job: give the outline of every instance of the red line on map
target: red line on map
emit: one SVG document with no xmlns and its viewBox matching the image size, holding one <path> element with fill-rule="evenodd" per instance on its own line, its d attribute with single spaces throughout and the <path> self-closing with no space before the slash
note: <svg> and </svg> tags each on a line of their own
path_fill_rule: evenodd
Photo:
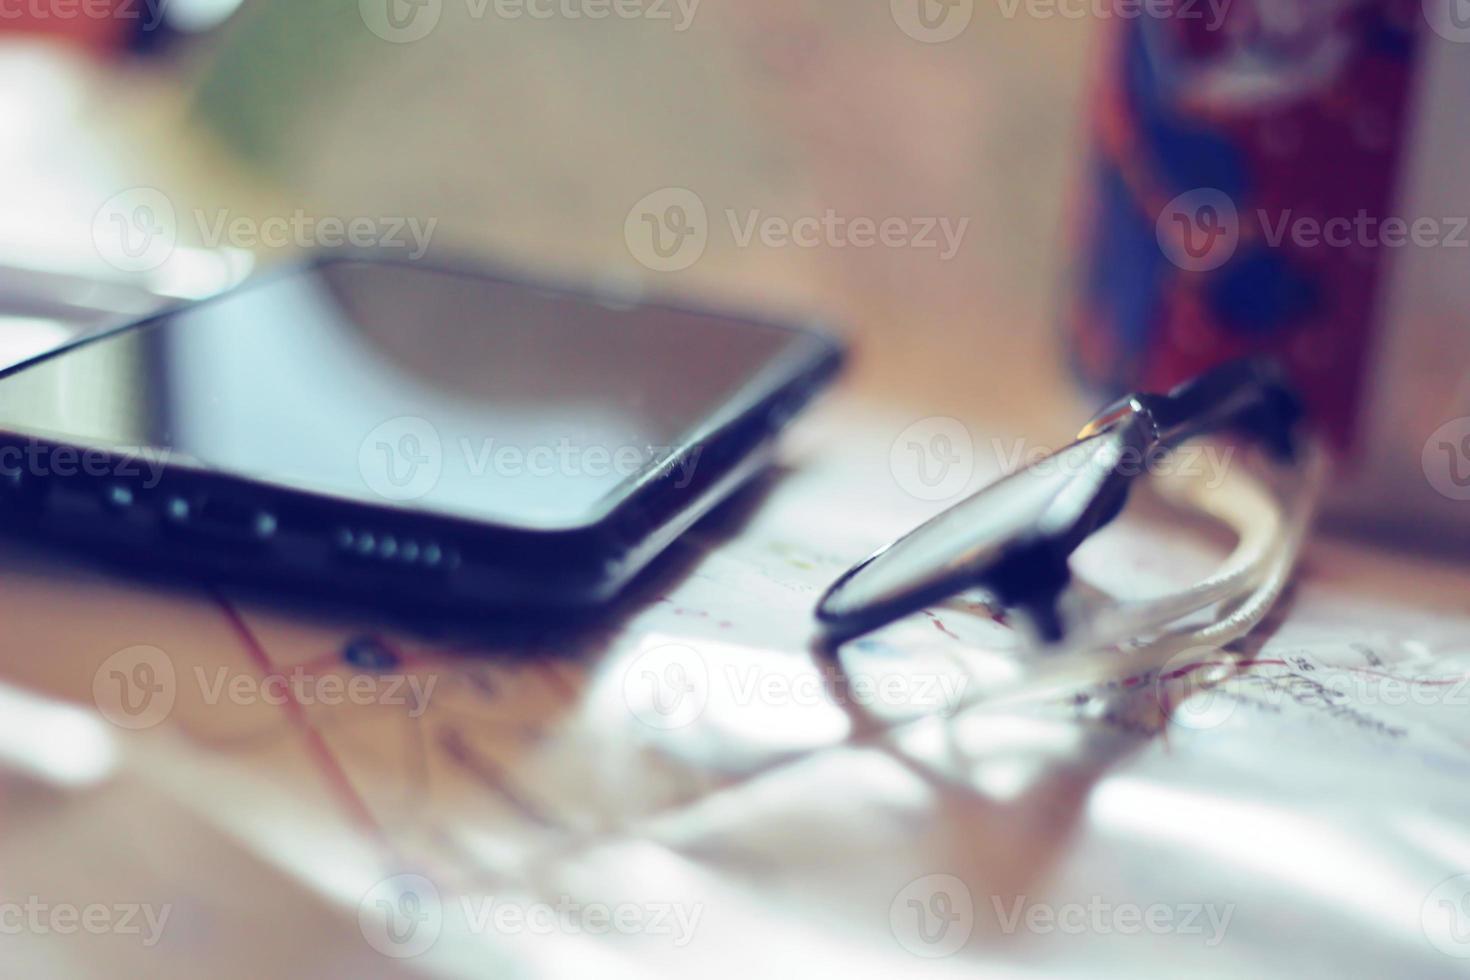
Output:
<svg viewBox="0 0 1470 980">
<path fill-rule="evenodd" d="M 959 641 L 960 637 L 954 633 L 932 612 L 926 610 L 925 614 L 930 620 L 933 626 L 941 633 L 950 638 Z"/>
<path fill-rule="evenodd" d="M 387 836 L 328 747 L 320 732 L 313 726 L 289 685 L 284 685 L 288 696 L 282 707 L 298 728 L 328 785 L 329 789 L 355 822 L 364 830 L 386 844 Z M 268 677 L 279 674 L 257 637 L 231 602 L 216 591 L 213 596 L 259 669 Z"/>
</svg>

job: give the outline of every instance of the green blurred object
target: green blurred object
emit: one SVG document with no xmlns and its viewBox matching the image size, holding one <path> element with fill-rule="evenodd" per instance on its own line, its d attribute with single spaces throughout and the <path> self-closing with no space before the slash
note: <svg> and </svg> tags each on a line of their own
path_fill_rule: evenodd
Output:
<svg viewBox="0 0 1470 980">
<path fill-rule="evenodd" d="M 258 0 L 245 6 L 225 31 L 200 80 L 194 112 L 247 162 L 279 175 L 290 161 L 296 125 L 312 105 L 340 90 L 358 73 L 357 65 L 385 47 L 364 30 L 357 0 L 326 0 L 305 4 L 290 0 Z"/>
</svg>

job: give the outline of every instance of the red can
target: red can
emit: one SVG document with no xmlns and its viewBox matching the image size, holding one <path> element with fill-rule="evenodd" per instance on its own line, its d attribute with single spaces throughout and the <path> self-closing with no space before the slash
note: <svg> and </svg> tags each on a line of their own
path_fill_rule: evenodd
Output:
<svg viewBox="0 0 1470 980">
<path fill-rule="evenodd" d="M 1170 386 L 1226 359 L 1250 353 L 1272 353 L 1288 366 L 1343 464 L 1333 496 L 1336 510 L 1402 526 L 1470 527 L 1470 183 L 1463 179 L 1470 156 L 1461 107 L 1470 81 L 1470 19 L 1456 21 L 1459 0 L 1237 0 L 1227 6 L 1163 0 L 1139 5 L 1139 16 L 1115 21 L 1108 35 L 1090 118 L 1093 148 L 1078 227 L 1080 263 L 1067 319 L 1078 374 L 1101 393 Z"/>
</svg>

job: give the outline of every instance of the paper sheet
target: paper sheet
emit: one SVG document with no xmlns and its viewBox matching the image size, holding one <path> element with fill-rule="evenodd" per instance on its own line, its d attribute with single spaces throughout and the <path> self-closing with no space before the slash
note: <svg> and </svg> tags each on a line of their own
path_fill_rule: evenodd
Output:
<svg viewBox="0 0 1470 980">
<path fill-rule="evenodd" d="M 22 971 L 114 976 L 119 963 L 156 977 L 345 971 L 374 976 L 897 975 L 1096 975 L 1113 970 L 1158 975 L 1454 976 L 1470 956 L 1470 682 L 1470 574 L 1326 543 L 1313 546 L 1292 600 L 1245 648 L 1255 663 L 1215 685 L 1208 665 L 1171 664 L 1166 681 L 1146 673 L 1029 706 L 955 708 L 1036 662 L 1009 628 L 960 599 L 845 647 L 835 662 L 812 649 L 811 606 L 840 570 L 938 506 L 905 496 L 888 473 L 888 427 L 838 411 L 805 430 L 781 474 L 696 530 L 608 621 L 576 633 L 548 629 L 469 638 L 278 606 L 205 586 L 164 590 L 11 546 L 0 564 L 0 680 L 104 717 L 122 755 L 116 775 L 98 788 L 61 791 L 11 779 L 0 809 L 7 870 L 3 908 L 97 904 L 172 911 L 157 932 L 61 933 L 48 918 L 0 938 Z M 1078 560 L 1095 585 L 1164 592 L 1207 570 L 1224 543 L 1126 523 L 1088 546 Z"/>
</svg>

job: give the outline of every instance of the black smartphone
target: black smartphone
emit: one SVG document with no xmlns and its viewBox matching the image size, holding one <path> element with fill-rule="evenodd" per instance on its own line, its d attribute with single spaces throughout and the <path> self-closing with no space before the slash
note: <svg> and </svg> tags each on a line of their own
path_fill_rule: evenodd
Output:
<svg viewBox="0 0 1470 980">
<path fill-rule="evenodd" d="M 608 601 L 687 528 L 760 469 L 777 434 L 841 366 L 841 345 L 822 330 L 491 273 L 350 255 L 331 255 L 85 340 L 0 373 L 0 521 L 10 530 L 144 567 L 351 598 L 476 611 L 590 608 Z"/>
</svg>

